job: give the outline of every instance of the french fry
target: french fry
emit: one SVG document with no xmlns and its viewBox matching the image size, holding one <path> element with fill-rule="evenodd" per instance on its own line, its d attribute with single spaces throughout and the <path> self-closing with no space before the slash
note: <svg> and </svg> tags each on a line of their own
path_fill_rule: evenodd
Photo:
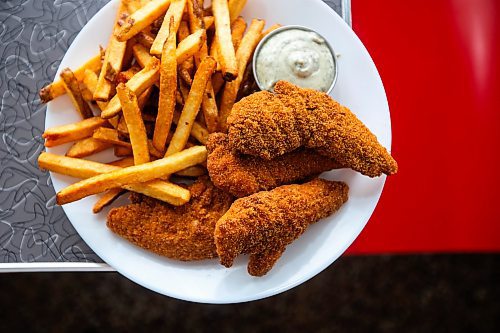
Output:
<svg viewBox="0 0 500 333">
<path fill-rule="evenodd" d="M 163 46 L 169 35 L 173 33 L 176 34 L 180 24 L 186 3 L 186 0 L 172 0 L 169 8 L 166 13 L 161 27 L 157 34 L 157 35 L 149 52 L 154 55 L 158 55 L 162 54 Z M 173 18 L 173 26 L 169 28 L 171 18 Z"/>
<path fill-rule="evenodd" d="M 83 84 L 92 96 L 93 99 L 93 94 L 97 85 L 98 77 L 96 73 L 91 70 L 87 69 L 84 72 L 83 80 Z M 101 111 L 107 106 L 107 102 L 96 101 L 96 103 Z"/>
<path fill-rule="evenodd" d="M 144 46 L 141 44 L 136 44 L 132 47 L 133 51 L 134 57 L 139 65 L 143 68 L 151 61 L 154 57 L 149 54 L 149 49 L 148 49 Z"/>
<path fill-rule="evenodd" d="M 90 137 L 78 141 L 73 144 L 65 155 L 69 157 L 80 158 L 92 155 L 105 150 L 112 147 L 113 145 L 109 143 L 104 142 L 97 140 L 92 137 Z"/>
<path fill-rule="evenodd" d="M 234 81 L 226 83 L 223 92 L 221 100 L 219 120 L 220 131 L 226 131 L 227 123 L 227 119 L 235 102 L 242 80 L 244 72 L 250 60 L 255 49 L 261 38 L 262 31 L 266 22 L 262 20 L 253 19 L 248 31 L 243 38 L 237 52 L 238 66 L 238 70 L 240 74 Z"/>
<path fill-rule="evenodd" d="M 103 119 L 100 117 L 91 117 L 93 118 L 88 118 L 79 122 L 50 128 L 45 131 L 42 136 L 45 140 L 45 147 L 51 147 L 63 144 L 68 142 L 75 141 L 86 138 L 92 136 L 95 129 L 105 126 L 109 125 L 107 120 Z"/>
<path fill-rule="evenodd" d="M 110 165 L 117 166 L 122 168 L 132 166 L 134 165 L 134 161 L 133 157 L 126 157 L 121 159 L 108 163 Z"/>
<path fill-rule="evenodd" d="M 97 128 L 94 132 L 92 136 L 94 139 L 99 141 L 111 144 L 125 147 L 131 149 L 132 147 L 131 143 L 124 141 L 120 139 L 118 131 L 116 129 L 108 128 L 100 127 L 102 128 Z"/>
<path fill-rule="evenodd" d="M 149 152 L 151 156 L 157 159 L 165 157 L 164 156 L 165 150 L 159 150 L 154 147 L 151 140 L 148 139 L 148 146 Z"/>
<path fill-rule="evenodd" d="M 93 213 L 96 214 L 102 211 L 102 209 L 109 205 L 114 201 L 120 196 L 126 192 L 126 191 L 121 188 L 116 188 L 118 189 L 111 189 L 105 192 L 101 198 L 94 204 L 93 209 Z"/>
<path fill-rule="evenodd" d="M 177 63 L 180 64 L 193 55 L 199 51 L 206 39 L 206 34 L 205 30 L 200 30 L 190 35 L 179 43 L 176 50 L 176 55 Z M 137 61 L 141 67 L 144 67 L 155 57 L 150 55 L 149 51 L 143 45 L 139 44 L 135 44 L 133 47 L 134 56 Z"/>
<path fill-rule="evenodd" d="M 115 79 L 115 81 L 117 84 L 121 83 L 125 83 L 127 82 L 136 74 L 142 69 L 137 66 L 132 66 L 132 67 L 126 70 L 126 71 L 119 72 Z"/>
<path fill-rule="evenodd" d="M 145 128 L 140 109 L 138 105 L 136 95 L 122 83 L 117 86 L 117 94 L 120 100 L 122 107 L 122 112 L 126 122 L 128 130 L 134 158 L 134 162 L 136 165 L 146 163 L 150 161 L 150 158 L 148 146 L 148 141 Z"/>
<path fill-rule="evenodd" d="M 205 27 L 203 17 L 204 16 L 202 3 L 198 0 L 188 0 L 186 6 L 191 33 L 193 33 L 201 29 L 205 29 Z"/>
<path fill-rule="evenodd" d="M 61 72 L 60 76 L 67 93 L 76 109 L 83 119 L 93 117 L 92 111 L 87 103 L 83 98 L 80 88 L 79 83 L 73 73 L 68 67 Z"/>
<path fill-rule="evenodd" d="M 132 14 L 138 10 L 142 7 L 142 1 L 140 0 L 122 0 L 122 1 L 126 7 L 128 12 L 131 14 Z"/>
<path fill-rule="evenodd" d="M 237 50 L 246 29 L 247 25 L 244 19 L 241 16 L 232 22 L 231 27 L 231 33 L 233 45 L 235 50 Z M 220 61 L 218 55 L 218 51 L 219 46 L 217 37 L 215 36 L 210 49 L 210 55 L 218 61 L 218 65 L 217 70 L 221 71 L 220 70 Z"/>
<path fill-rule="evenodd" d="M 148 87 L 138 98 L 138 104 L 140 109 L 143 110 L 150 97 L 153 90 L 153 87 Z M 145 118 L 144 121 L 147 121 Z"/>
<path fill-rule="evenodd" d="M 133 37 L 141 31 L 166 12 L 170 4 L 171 0 L 153 0 L 147 3 L 142 7 L 132 14 L 127 18 L 125 24 L 121 26 L 115 34 L 118 41 L 125 41 Z"/>
<path fill-rule="evenodd" d="M 214 17 L 212 16 L 204 16 L 203 18 L 204 26 L 206 30 L 210 29 L 213 25 L 214 21 Z"/>
<path fill-rule="evenodd" d="M 102 174 L 83 180 L 69 186 L 57 193 L 56 199 L 58 204 L 61 205 L 75 201 L 91 195 L 103 192 L 112 188 L 122 187 L 128 185 L 146 182 L 169 175 L 194 165 L 204 162 L 207 157 L 207 149 L 203 146 L 196 146 L 182 151 L 167 157 L 151 162 L 133 166 Z M 178 186 L 171 184 L 173 186 Z"/>
<path fill-rule="evenodd" d="M 224 80 L 227 81 L 233 81 L 238 75 L 238 69 L 234 46 L 232 42 L 229 12 L 227 0 L 213 0 L 212 5 L 215 21 L 215 26 L 216 36 L 218 40 L 218 53 Z"/>
<path fill-rule="evenodd" d="M 283 26 L 280 24 L 275 24 L 273 25 L 264 31 L 262 32 L 261 39 L 268 34 L 273 31 Z"/>
<path fill-rule="evenodd" d="M 152 56 L 151 59 L 147 65 L 139 72 L 130 79 L 126 84 L 126 85 L 134 94 L 139 95 L 143 93 L 146 89 L 150 87 L 158 81 L 159 77 L 159 70 L 160 64 L 159 60 Z M 121 109 L 121 105 L 118 96 L 114 96 L 110 101 L 107 106 L 105 110 L 101 113 L 101 117 L 106 119 L 113 117 L 119 113 Z"/>
<path fill-rule="evenodd" d="M 232 22 L 238 18 L 246 4 L 247 0 L 229 0 L 228 2 L 228 6 L 230 18 L 231 22 Z"/>
<path fill-rule="evenodd" d="M 40 98 L 43 103 L 46 103 L 53 99 L 66 93 L 66 90 L 63 84 L 62 80 L 57 80 L 46 86 L 41 89 L 39 93 Z M 83 79 L 85 70 L 90 70 L 94 72 L 98 72 L 101 67 L 101 57 L 99 53 L 97 55 L 88 60 L 84 65 L 73 71 L 75 78 L 80 81 Z"/>
<path fill-rule="evenodd" d="M 120 3 L 113 28 L 113 32 L 110 37 L 104 56 L 101 72 L 100 72 L 96 88 L 93 96 L 96 101 L 108 101 L 114 88 L 113 82 L 116 74 L 120 72 L 122 67 L 127 45 L 125 41 L 118 41 L 115 34 L 120 27 L 118 22 L 123 14 L 127 15 L 126 7 L 121 1 Z"/>
<path fill-rule="evenodd" d="M 129 135 L 127 125 L 124 117 L 122 115 L 119 119 L 118 125 L 117 125 L 116 129 L 118 132 L 122 137 L 127 137 L 128 139 Z"/>
<path fill-rule="evenodd" d="M 38 157 L 38 163 L 40 168 L 61 174 L 71 176 L 76 178 L 85 179 L 106 173 L 124 170 L 119 166 L 110 165 L 81 159 L 77 159 L 44 152 Z M 123 186 L 124 189 L 143 194 L 178 206 L 188 202 L 190 198 L 190 191 L 177 185 L 167 182 L 159 180 L 152 180 L 145 183 L 130 184 Z"/>
<path fill-rule="evenodd" d="M 152 142 L 154 147 L 160 151 L 164 151 L 167 137 L 170 129 L 176 104 L 175 96 L 177 88 L 177 63 L 175 55 L 176 51 L 176 34 L 173 17 L 171 18 L 170 27 L 172 29 L 164 46 L 162 54 L 160 72 L 160 86 L 158 112 L 157 115 Z"/>
<path fill-rule="evenodd" d="M 150 31 L 146 31 L 147 27 L 146 29 L 138 33 L 135 37 L 136 41 L 146 48 L 148 50 L 152 47 L 155 37 Z"/>
<path fill-rule="evenodd" d="M 213 75 L 212 80 L 212 84 L 215 96 L 216 95 L 217 95 L 224 85 L 225 83 L 224 79 L 222 78 L 222 74 L 219 72 L 217 72 Z"/>
<path fill-rule="evenodd" d="M 190 86 L 192 83 L 192 76 L 194 65 L 194 60 L 192 56 L 187 59 L 179 64 L 179 75 L 184 82 Z M 190 35 L 188 23 L 185 21 L 181 21 L 178 31 L 178 41 L 182 41 Z"/>
<path fill-rule="evenodd" d="M 121 146 L 114 146 L 114 154 L 117 158 L 118 157 L 132 156 L 132 149 L 127 147 Z"/>
<path fill-rule="evenodd" d="M 177 176 L 192 177 L 198 177 L 203 175 L 206 174 L 206 169 L 200 166 L 193 166 L 188 168 L 187 168 L 180 171 L 176 173 Z"/>
<path fill-rule="evenodd" d="M 237 51 L 240 44 L 244 35 L 247 25 L 244 19 L 240 16 L 237 19 L 232 22 L 231 27 L 231 32 L 232 40 L 235 50 Z"/>
<path fill-rule="evenodd" d="M 208 139 L 209 133 L 207 129 L 202 125 L 196 121 L 195 121 L 192 128 L 191 132 L 191 136 L 195 138 L 196 140 L 205 145 Z M 173 121 L 176 125 L 178 124 L 180 117 L 180 113 L 176 111 L 174 114 Z"/>
<path fill-rule="evenodd" d="M 210 79 L 216 65 L 216 63 L 214 59 L 210 57 L 206 57 L 201 63 L 196 73 L 187 99 L 184 106 L 174 134 L 166 152 L 166 157 L 180 151 L 184 148 L 191 132 L 197 114 L 201 105 L 207 83 Z"/>
<path fill-rule="evenodd" d="M 201 105 L 204 117 L 210 132 L 214 132 L 217 128 L 218 112 L 217 106 L 211 80 L 209 80 L 206 85 L 206 90 L 203 96 Z M 187 7 L 188 14 L 191 31 L 195 33 L 204 30 L 203 9 L 203 1 L 199 0 L 188 0 Z M 200 49 L 194 57 L 197 68 L 199 68 L 201 62 L 208 54 L 208 49 L 206 40 L 204 40 Z M 181 87 L 181 93 L 182 91 L 182 85 Z"/>
<path fill-rule="evenodd" d="M 194 55 L 199 51 L 206 41 L 206 30 L 200 29 L 190 35 L 179 43 L 177 47 L 176 53 L 177 63 L 181 63 L 190 57 Z"/>
<path fill-rule="evenodd" d="M 121 70 L 124 63 L 126 52 L 127 42 L 121 42 L 117 41 L 115 36 L 113 34 L 106 50 L 109 54 L 107 61 L 106 68 L 105 77 L 107 80 L 114 81 L 116 76 Z"/>
<path fill-rule="evenodd" d="M 215 95 L 212 85 L 211 78 L 207 82 L 205 94 L 203 95 L 202 104 L 202 108 L 203 114 L 207 128 L 210 133 L 216 132 L 218 127 L 218 110 L 216 102 Z"/>
<path fill-rule="evenodd" d="M 189 94 L 189 88 L 185 82 L 180 80 L 179 81 L 179 90 L 181 95 L 184 102 L 185 103 Z"/>
<path fill-rule="evenodd" d="M 94 102 L 93 101 L 93 95 L 87 87 L 83 82 L 84 81 L 78 81 L 78 85 L 81 92 L 81 95 L 84 101 L 88 103 Z"/>
</svg>

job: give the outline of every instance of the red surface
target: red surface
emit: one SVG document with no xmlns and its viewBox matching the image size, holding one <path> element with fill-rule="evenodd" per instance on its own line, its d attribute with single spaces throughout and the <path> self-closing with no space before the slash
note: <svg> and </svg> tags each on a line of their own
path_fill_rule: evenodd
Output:
<svg viewBox="0 0 500 333">
<path fill-rule="evenodd" d="M 412 1 L 390 0 L 379 1 L 367 0 L 352 0 L 353 28 L 368 49 L 381 75 L 389 101 L 393 130 L 392 152 L 399 164 L 399 174 L 388 178 L 382 197 L 366 228 L 351 247 L 349 253 L 377 253 L 500 251 L 500 8 L 500 0 L 428 0 Z"/>
</svg>

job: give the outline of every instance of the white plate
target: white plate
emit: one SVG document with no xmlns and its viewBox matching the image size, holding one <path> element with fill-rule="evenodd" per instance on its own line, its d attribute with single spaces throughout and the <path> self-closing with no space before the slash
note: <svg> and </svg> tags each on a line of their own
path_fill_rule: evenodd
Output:
<svg viewBox="0 0 500 333">
<path fill-rule="evenodd" d="M 92 214 L 92 207 L 97 197 L 91 197 L 63 206 L 65 213 L 85 242 L 106 262 L 119 272 L 137 283 L 164 295 L 191 301 L 211 303 L 232 303 L 261 299 L 287 290 L 311 278 L 326 268 L 341 255 L 360 233 L 370 217 L 380 197 L 386 177 L 371 179 L 349 170 L 341 170 L 325 174 L 325 178 L 345 181 L 350 185 L 349 201 L 334 215 L 310 227 L 303 236 L 290 245 L 275 266 L 265 277 L 257 278 L 249 276 L 246 269 L 247 257 L 239 257 L 232 268 L 224 268 L 215 260 L 187 263 L 167 259 L 141 249 L 113 234 L 106 226 L 107 209 L 98 215 Z M 391 148 L 391 126 L 388 105 L 382 82 L 376 68 L 367 51 L 354 33 L 336 13 L 320 0 L 251 0 L 242 14 L 247 18 L 264 18 L 268 26 L 275 23 L 302 25 L 316 30 L 328 40 L 339 55 L 339 77 L 332 96 L 352 109 L 358 116 L 377 136 L 382 145 Z M 118 1 L 112 1 L 93 17 L 73 42 L 61 63 L 58 73 L 65 67 L 76 68 L 98 52 L 98 44 L 106 45 L 118 5 Z M 49 103 L 46 118 L 46 128 L 78 121 L 79 118 L 66 95 Z M 76 181 L 72 178 L 51 173 L 54 189 L 58 191 Z M 104 152 L 94 158 L 104 162 L 113 160 L 112 152 Z M 47 149 L 51 153 L 64 154 L 69 145 Z"/>
</svg>

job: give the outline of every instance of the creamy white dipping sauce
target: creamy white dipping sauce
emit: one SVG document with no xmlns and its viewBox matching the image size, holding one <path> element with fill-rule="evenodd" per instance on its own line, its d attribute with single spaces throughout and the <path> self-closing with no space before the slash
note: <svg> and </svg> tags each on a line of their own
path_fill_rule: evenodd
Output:
<svg viewBox="0 0 500 333">
<path fill-rule="evenodd" d="M 266 40 L 260 47 L 256 55 L 255 70 L 256 78 L 262 89 L 268 90 L 272 90 L 276 82 L 280 80 L 284 80 L 292 83 L 304 88 L 310 88 L 325 92 L 329 91 L 332 85 L 335 75 L 335 71 L 334 56 L 328 44 L 318 33 L 297 28 L 291 28 L 276 32 Z"/>
</svg>

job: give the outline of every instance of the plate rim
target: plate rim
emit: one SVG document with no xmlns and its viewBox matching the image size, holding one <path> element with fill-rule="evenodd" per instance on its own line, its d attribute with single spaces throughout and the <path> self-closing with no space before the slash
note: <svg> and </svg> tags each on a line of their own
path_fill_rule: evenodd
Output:
<svg viewBox="0 0 500 333">
<path fill-rule="evenodd" d="M 298 278 L 287 283 L 244 297 L 238 297 L 237 299 L 227 298 L 215 298 L 210 295 L 199 295 L 198 297 L 186 296 L 171 290 L 167 293 L 141 276 L 133 275 L 127 271 L 108 263 L 112 267 L 118 272 L 132 281 L 155 292 L 167 296 L 187 301 L 194 302 L 216 304 L 230 304 L 247 302 L 261 299 L 277 295 L 293 288 L 313 278 L 335 262 L 340 257 L 359 235 L 370 219 L 377 206 L 385 186 L 386 176 L 382 175 L 381 188 L 376 198 L 376 202 L 373 209 L 367 216 L 365 221 L 359 225 L 355 232 L 351 233 L 344 243 L 338 255 L 330 257 L 315 268 L 302 275 Z M 349 30 L 353 37 L 354 42 L 358 45 L 364 54 L 368 58 L 371 65 L 375 71 L 376 77 L 380 84 L 383 92 L 384 102 L 388 112 L 387 135 L 388 143 L 386 148 L 390 153 L 392 145 L 392 120 L 384 85 L 377 68 L 371 56 L 366 48 L 359 38 L 343 19 L 330 7 L 326 3 L 321 0 L 300 0 L 303 1 L 312 1 L 318 4 L 335 16 L 335 20 L 341 21 L 340 25 L 345 29 Z M 69 49 L 81 39 L 86 34 L 82 34 L 93 20 L 99 20 L 108 7 L 115 6 L 118 0 L 111 0 L 96 13 L 85 25 L 78 34 L 68 48 L 55 74 L 56 79 L 63 68 L 63 64 Z M 70 219 L 67 212 L 68 206 L 62 206 L 66 216 L 81 238 L 88 243 L 79 231 L 79 227 Z M 107 263 L 108 255 L 91 247 L 92 250 Z M 49 109 L 51 104 L 49 103 L 47 107 L 47 112 L 45 118 L 44 128 L 46 128 L 47 119 L 50 114 Z M 55 173 L 50 172 L 51 181 L 55 190 L 54 181 Z"/>
</svg>

